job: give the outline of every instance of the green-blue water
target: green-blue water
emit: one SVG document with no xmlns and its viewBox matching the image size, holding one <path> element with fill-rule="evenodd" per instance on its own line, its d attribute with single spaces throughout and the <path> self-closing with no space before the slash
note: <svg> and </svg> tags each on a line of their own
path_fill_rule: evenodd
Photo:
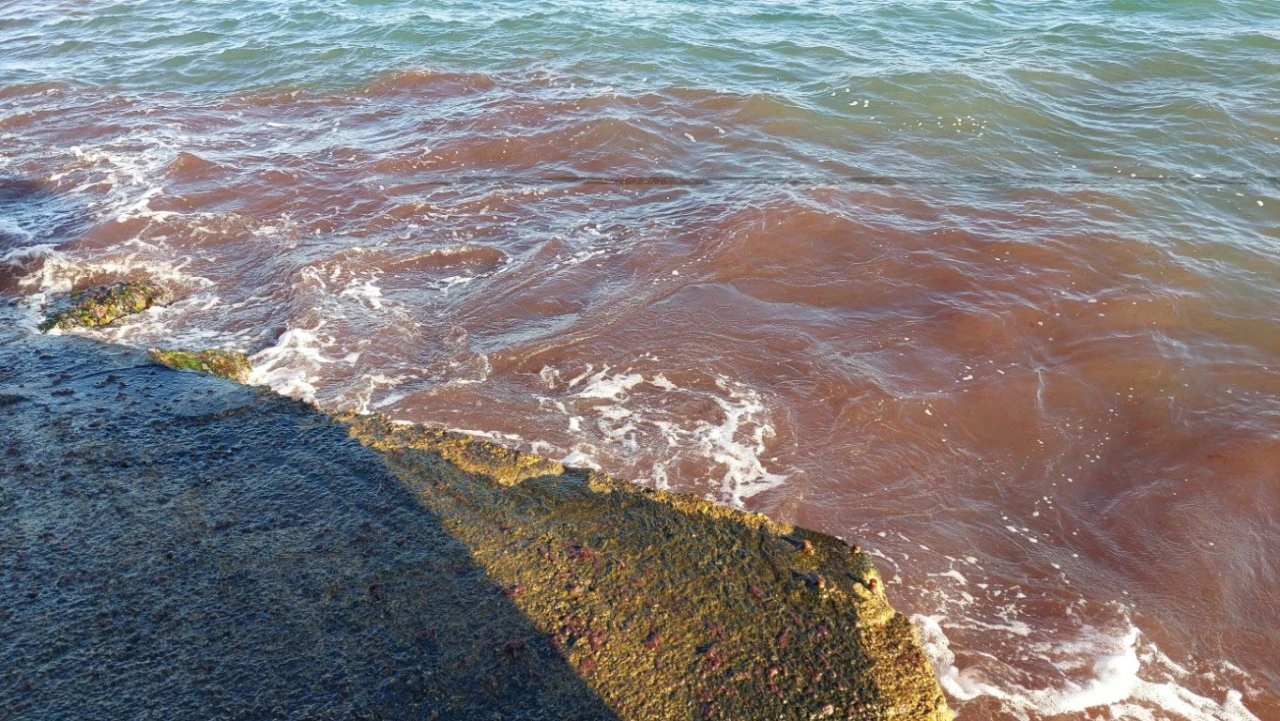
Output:
<svg viewBox="0 0 1280 721">
<path fill-rule="evenodd" d="M 1256 180 L 1280 169 L 1280 12 L 1274 2 L 1140 2 L 581 2 L 264 2 L 8 3 L 0 12 L 0 78 L 7 84 L 58 81 L 115 88 L 125 92 L 223 92 L 286 87 L 325 89 L 354 86 L 391 69 L 418 67 L 519 76 L 536 75 L 607 85 L 631 95 L 647 88 L 684 87 L 764 94 L 779 101 L 793 122 L 816 122 L 815 142 L 840 142 L 826 133 L 854 135 L 870 150 L 858 165 L 872 168 L 914 156 L 920 171 L 966 170 L 1048 172 L 1121 170 L 1142 174 L 1206 174 Z"/>
</svg>

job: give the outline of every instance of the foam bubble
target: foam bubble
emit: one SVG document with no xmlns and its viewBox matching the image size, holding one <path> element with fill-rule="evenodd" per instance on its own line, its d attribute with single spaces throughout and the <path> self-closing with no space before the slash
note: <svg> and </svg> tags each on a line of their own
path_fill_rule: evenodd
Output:
<svg viewBox="0 0 1280 721">
<path fill-rule="evenodd" d="M 939 683 L 949 696 L 963 702 L 986 696 L 999 700 L 1004 710 L 1024 720 L 1106 708 L 1114 719 L 1180 718 L 1189 721 L 1261 721 L 1244 706 L 1241 692 L 1227 689 L 1221 702 L 1198 694 L 1179 684 L 1179 676 L 1185 677 L 1185 670 L 1173 665 L 1158 664 L 1164 653 L 1143 638 L 1139 629 L 1130 623 L 1112 634 L 1085 625 L 1077 638 L 1043 650 L 1061 666 L 1088 669 L 1088 677 L 1081 680 L 1063 680 L 1060 685 L 1031 689 L 1012 681 L 996 679 L 976 665 L 961 669 L 942 625 L 945 617 L 916 614 L 911 619 L 918 629 L 923 646 L 934 667 Z M 1161 681 L 1147 680 L 1152 676 L 1163 676 Z M 1145 660 L 1154 668 L 1143 669 Z"/>
<path fill-rule="evenodd" d="M 341 359 L 326 357 L 322 351 L 333 345 L 334 339 L 319 332 L 325 324 L 321 323 L 312 329 L 291 328 L 281 335 L 275 344 L 256 353 L 249 358 L 253 367 L 248 382 L 253 385 L 266 385 L 279 393 L 309 402 L 315 402 L 319 377 L 316 371 L 323 365 L 337 362 Z"/>
<path fill-rule="evenodd" d="M 594 416 L 596 433 L 606 444 L 609 453 L 620 455 L 623 463 L 635 462 L 640 470 L 633 475 L 646 476 L 659 488 L 669 485 L 669 468 L 684 455 L 700 458 L 724 469 L 709 494 L 721 502 L 741 507 L 746 499 L 785 482 L 786 476 L 767 469 L 761 459 L 775 433 L 765 403 L 757 391 L 722 376 L 715 377 L 713 386 L 679 386 L 660 372 L 649 377 L 629 369 L 620 372 L 607 365 L 597 372 L 588 364 L 587 370 L 567 382 L 568 388 L 582 387 L 566 399 L 573 408 L 559 408 L 569 416 L 570 431 L 580 432 L 585 416 Z M 540 377 L 558 379 L 560 374 L 543 369 Z M 701 407 L 700 415 L 688 416 L 687 409 Z M 717 410 L 709 415 L 705 409 L 709 405 Z M 599 466 L 599 460 L 593 457 L 590 465 Z"/>
<path fill-rule="evenodd" d="M 603 370 L 590 378 L 584 388 L 576 394 L 576 398 L 586 398 L 607 399 L 617 401 L 623 400 L 626 393 L 645 380 L 641 374 L 620 374 L 608 375 L 609 366 L 605 366 Z M 569 385 L 576 385 L 572 381 Z"/>
</svg>

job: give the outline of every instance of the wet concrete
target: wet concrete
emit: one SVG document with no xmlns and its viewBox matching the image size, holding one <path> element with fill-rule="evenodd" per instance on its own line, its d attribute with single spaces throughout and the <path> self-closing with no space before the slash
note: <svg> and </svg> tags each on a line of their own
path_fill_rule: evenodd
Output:
<svg viewBox="0 0 1280 721">
<path fill-rule="evenodd" d="M 33 336 L 0 345 L 0 715 L 0 719 L 615 719 L 613 714 L 448 531 L 404 490 L 375 454 L 349 438 L 344 426 L 300 403 L 219 379 L 157 366 L 144 353 L 67 337 Z M 522 654 L 503 653 L 503 643 L 522 638 Z"/>
<path fill-rule="evenodd" d="M 462 436 L 368 418 L 339 420 L 271 392 L 154 364 L 144 352 L 67 337 L 10 332 L 0 338 L 0 719 L 544 719 L 777 718 L 942 719 L 950 717 L 909 624 L 890 607 L 867 556 L 838 541 L 690 498 L 652 492 Z"/>
</svg>

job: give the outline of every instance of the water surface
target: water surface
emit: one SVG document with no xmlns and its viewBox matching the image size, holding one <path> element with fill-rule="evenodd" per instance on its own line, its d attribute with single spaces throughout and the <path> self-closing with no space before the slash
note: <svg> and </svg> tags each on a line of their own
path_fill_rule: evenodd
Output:
<svg viewBox="0 0 1280 721">
<path fill-rule="evenodd" d="M 0 3 L 0 292 L 23 297 L 34 315 L 51 294 L 127 277 L 166 283 L 181 300 L 95 334 L 134 346 L 234 347 L 252 354 L 256 381 L 334 409 L 356 409 L 459 428 L 658 486 L 692 492 L 842 536 L 876 554 L 896 603 L 915 618 L 961 719 L 1262 719 L 1280 716 L 1280 372 L 1280 7 L 1271 2 L 650 2 L 159 2 Z"/>
</svg>

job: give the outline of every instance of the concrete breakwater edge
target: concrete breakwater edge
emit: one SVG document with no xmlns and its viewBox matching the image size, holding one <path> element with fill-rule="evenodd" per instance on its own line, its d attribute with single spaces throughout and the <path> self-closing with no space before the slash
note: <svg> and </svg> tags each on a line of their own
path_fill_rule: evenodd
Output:
<svg viewBox="0 0 1280 721">
<path fill-rule="evenodd" d="M 677 719 L 952 719 L 910 622 L 888 604 L 881 579 L 865 553 L 839 540 L 689 497 L 654 491 L 455 433 L 390 423 L 378 416 L 335 417 L 262 388 L 160 365 L 145 352 L 71 336 L 5 331 L 0 340 L 0 719 L 54 718 Z"/>
</svg>

